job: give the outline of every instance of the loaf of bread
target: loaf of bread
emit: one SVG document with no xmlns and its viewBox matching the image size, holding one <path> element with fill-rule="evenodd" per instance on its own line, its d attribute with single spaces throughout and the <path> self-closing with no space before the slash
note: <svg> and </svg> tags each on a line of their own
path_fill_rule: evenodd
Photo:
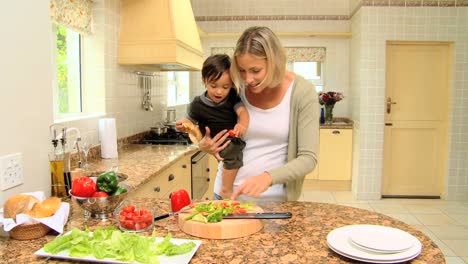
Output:
<svg viewBox="0 0 468 264">
<path fill-rule="evenodd" d="M 30 214 L 35 204 L 40 203 L 40 201 L 35 197 L 31 195 L 20 194 L 18 195 L 14 195 L 7 199 L 7 200 L 4 205 L 4 217 L 7 218 L 13 218 L 15 219 L 17 214 L 25 213 L 26 214 Z"/>
<path fill-rule="evenodd" d="M 190 139 L 193 143 L 198 144 L 202 138 L 202 135 L 198 125 L 194 125 L 193 123 L 189 122 L 184 122 L 182 125 L 186 130 L 188 134 Z"/>
<path fill-rule="evenodd" d="M 31 195 L 20 194 L 18 195 L 14 195 L 7 199 L 4 205 L 4 217 L 16 219 L 16 215 L 21 214 L 27 214 L 33 217 L 38 218 L 48 217 L 54 215 L 56 211 L 60 208 L 61 202 L 60 198 L 55 197 L 51 197 L 46 199 L 41 203 L 37 198 Z"/>
<path fill-rule="evenodd" d="M 61 199 L 57 197 L 51 197 L 46 199 L 41 203 L 36 203 L 33 208 L 30 215 L 34 217 L 39 218 L 49 217 L 55 214 L 56 211 L 60 208 L 61 204 Z"/>
</svg>

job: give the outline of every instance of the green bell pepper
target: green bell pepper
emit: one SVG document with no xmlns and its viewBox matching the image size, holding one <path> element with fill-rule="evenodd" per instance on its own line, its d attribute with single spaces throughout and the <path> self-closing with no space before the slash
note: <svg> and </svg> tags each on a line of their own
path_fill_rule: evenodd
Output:
<svg viewBox="0 0 468 264">
<path fill-rule="evenodd" d="M 117 176 L 114 171 L 110 171 L 103 173 L 98 177 L 96 182 L 98 190 L 101 191 L 105 192 L 110 195 L 115 192 L 115 191 L 118 187 L 118 180 Z"/>
<path fill-rule="evenodd" d="M 127 190 L 125 187 L 119 186 L 117 188 L 112 195 L 117 195 L 122 194 L 128 191 Z"/>
</svg>

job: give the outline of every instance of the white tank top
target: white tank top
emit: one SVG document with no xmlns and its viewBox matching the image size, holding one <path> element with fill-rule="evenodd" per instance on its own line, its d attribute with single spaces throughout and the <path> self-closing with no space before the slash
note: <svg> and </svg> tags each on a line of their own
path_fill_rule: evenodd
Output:
<svg viewBox="0 0 468 264">
<path fill-rule="evenodd" d="M 234 184 L 234 191 L 246 179 L 252 176 L 259 175 L 265 171 L 284 165 L 287 161 L 287 151 L 289 135 L 289 129 L 291 93 L 293 82 L 292 82 L 282 100 L 277 106 L 269 109 L 261 109 L 254 106 L 249 103 L 245 95 L 245 89 L 241 89 L 240 96 L 244 104 L 248 111 L 250 118 L 249 125 L 244 138 L 246 146 L 243 152 L 243 161 L 244 165 L 238 171 Z M 283 184 L 277 184 L 272 186 L 260 196 L 261 200 L 269 200 L 282 201 L 286 200 L 286 191 Z M 222 179 L 222 163 L 220 163 L 214 186 L 214 191 L 218 194 L 221 187 Z M 244 200 L 255 201 L 255 198 L 241 195 L 237 200 Z"/>
</svg>

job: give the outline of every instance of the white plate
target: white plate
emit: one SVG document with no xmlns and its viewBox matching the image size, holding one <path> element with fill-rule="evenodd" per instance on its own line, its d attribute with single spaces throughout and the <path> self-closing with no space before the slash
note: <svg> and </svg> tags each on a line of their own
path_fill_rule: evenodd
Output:
<svg viewBox="0 0 468 264">
<path fill-rule="evenodd" d="M 92 256 L 80 257 L 75 257 L 69 256 L 68 250 L 62 251 L 56 254 L 52 254 L 45 252 L 43 248 L 42 248 L 34 253 L 36 256 L 72 260 L 100 263 L 105 263 L 120 264 L 131 263 L 129 262 L 124 262 L 113 259 L 106 258 L 104 259 L 98 259 Z M 203 241 L 197 240 L 192 240 L 171 238 L 171 242 L 175 244 L 181 244 L 187 242 L 193 242 L 197 245 L 192 249 L 192 251 L 182 255 L 170 256 L 158 256 L 158 260 L 162 263 L 184 264 L 188 264 L 195 253 L 198 249 L 202 242 Z M 163 238 L 157 237 L 155 242 L 159 242 L 163 240 Z"/>
<path fill-rule="evenodd" d="M 372 225 L 354 225 L 350 234 L 350 240 L 357 245 L 367 249 L 381 252 L 396 253 L 405 251 L 412 247 L 414 241 L 413 236 L 406 232 L 398 229 L 384 226 Z"/>
<path fill-rule="evenodd" d="M 364 262 L 375 263 L 397 263 L 409 261 L 417 257 L 421 252 L 421 251 L 418 252 L 412 256 L 406 257 L 408 258 L 404 258 L 397 260 L 371 260 L 354 256 L 349 255 L 338 250 L 334 248 L 329 244 L 327 243 L 330 248 L 338 254 L 339 254 L 348 258 Z"/>
<path fill-rule="evenodd" d="M 336 229 L 330 232 L 327 237 L 327 241 L 328 245 L 332 250 L 341 255 L 345 256 L 349 258 L 366 262 L 382 263 L 401 262 L 410 260 L 418 256 L 421 252 L 422 246 L 419 240 L 415 237 L 411 235 L 413 242 L 413 246 L 407 250 L 402 252 L 385 254 L 370 252 L 372 251 L 362 250 L 354 246 L 349 243 L 349 238 L 355 226 L 351 225 L 349 226 L 344 226 Z"/>
<path fill-rule="evenodd" d="M 355 243 L 355 241 L 354 243 L 350 237 L 348 240 L 348 241 L 352 246 L 356 247 L 361 250 L 368 251 L 373 252 L 371 253 L 382 254 L 388 254 L 399 253 L 407 250 L 408 249 L 400 250 L 395 250 L 391 251 L 385 250 L 379 250 L 365 247 Z"/>
</svg>

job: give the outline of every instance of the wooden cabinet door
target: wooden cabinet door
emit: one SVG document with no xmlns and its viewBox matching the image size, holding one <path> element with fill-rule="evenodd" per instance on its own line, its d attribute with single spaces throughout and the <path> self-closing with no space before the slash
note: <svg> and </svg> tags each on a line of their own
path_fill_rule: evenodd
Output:
<svg viewBox="0 0 468 264">
<path fill-rule="evenodd" d="M 209 185 L 207 191 L 203 196 L 202 200 L 213 200 L 214 194 L 214 183 L 218 169 L 219 162 L 218 161 L 214 156 L 210 155 L 208 155 L 208 173 L 207 184 Z"/>
<path fill-rule="evenodd" d="M 181 189 L 185 189 L 191 195 L 191 176 L 190 157 L 186 156 L 181 159 L 171 166 L 172 170 L 172 174 L 168 176 L 170 181 L 169 185 L 169 189 L 167 194 L 167 198 L 169 198 L 172 192 Z"/>
<path fill-rule="evenodd" d="M 319 165 L 318 178 L 320 180 L 351 180 L 352 149 L 352 129 L 320 129 Z"/>
<path fill-rule="evenodd" d="M 165 199 L 169 199 L 169 195 L 175 190 L 183 188 L 186 189 L 191 194 L 191 181 L 190 158 L 189 156 L 182 158 L 172 165 L 166 169 L 154 176 L 146 183 L 139 187 L 133 192 L 128 195 L 131 197 L 144 197 Z"/>
<path fill-rule="evenodd" d="M 158 198 L 165 198 L 169 190 L 170 182 L 170 177 L 173 173 L 172 168 L 168 168 L 161 173 L 152 177 L 148 182 L 138 187 L 134 192 L 130 192 L 129 197 L 133 198 L 137 197 Z"/>
</svg>

